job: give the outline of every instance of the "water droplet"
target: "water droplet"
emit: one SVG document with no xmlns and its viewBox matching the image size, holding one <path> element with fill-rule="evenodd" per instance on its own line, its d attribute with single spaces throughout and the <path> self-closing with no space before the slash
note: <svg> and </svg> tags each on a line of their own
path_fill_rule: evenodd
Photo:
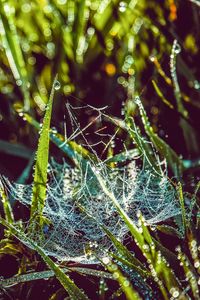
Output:
<svg viewBox="0 0 200 300">
<path fill-rule="evenodd" d="M 127 7 L 127 4 L 123 1 L 121 1 L 119 5 L 119 11 L 121 12 L 125 12 Z"/>
<path fill-rule="evenodd" d="M 22 85 L 22 80 L 18 79 L 16 82 L 17 85 L 20 86 Z"/>
<path fill-rule="evenodd" d="M 181 47 L 176 40 L 176 43 L 174 45 L 174 51 L 177 55 L 178 54 L 181 52 Z"/>
<path fill-rule="evenodd" d="M 197 260 L 194 264 L 195 269 L 196 268 L 199 268 L 200 264 L 199 260 L 198 262 Z"/>
<path fill-rule="evenodd" d="M 55 81 L 54 86 L 55 90 L 59 90 L 61 87 L 61 85 L 59 81 L 57 79 L 56 82 Z"/>
<path fill-rule="evenodd" d="M 130 284 L 129 280 L 125 280 L 123 283 L 124 288 L 125 287 L 128 287 Z"/>
<path fill-rule="evenodd" d="M 149 58 L 151 62 L 155 62 L 156 58 L 154 55 L 151 55 Z"/>
<path fill-rule="evenodd" d="M 177 298 L 179 296 L 179 292 L 178 291 L 174 291 L 173 296 L 175 298 Z"/>
<path fill-rule="evenodd" d="M 179 292 L 176 288 L 172 287 L 170 290 L 170 292 L 174 298 L 180 297 L 179 296 Z"/>
<path fill-rule="evenodd" d="M 103 259 L 102 260 L 105 265 L 108 265 L 110 263 L 110 259 L 107 257 L 103 257 Z"/>
<path fill-rule="evenodd" d="M 56 128 L 54 127 L 52 127 L 51 130 L 52 134 L 57 134 L 58 132 Z"/>
<path fill-rule="evenodd" d="M 119 278 L 119 273 L 118 272 L 114 272 L 113 275 L 114 280 L 115 279 Z"/>
<path fill-rule="evenodd" d="M 196 90 L 200 89 L 200 85 L 199 81 L 195 80 L 193 83 L 195 89 L 198 89 Z"/>
</svg>

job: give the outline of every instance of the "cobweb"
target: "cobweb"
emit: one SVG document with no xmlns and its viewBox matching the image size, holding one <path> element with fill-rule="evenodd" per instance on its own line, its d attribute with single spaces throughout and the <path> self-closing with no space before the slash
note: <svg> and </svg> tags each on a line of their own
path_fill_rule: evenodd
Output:
<svg viewBox="0 0 200 300">
<path fill-rule="evenodd" d="M 78 157 L 78 163 L 74 168 L 64 161 L 58 164 L 53 158 L 49 166 L 49 181 L 47 185 L 47 197 L 43 213 L 50 222 L 43 227 L 44 235 L 43 240 L 37 232 L 32 232 L 31 237 L 36 243 L 42 247 L 46 254 L 54 257 L 61 261 L 70 261 L 86 263 L 91 263 L 96 262 L 96 258 L 90 253 L 91 245 L 95 246 L 97 255 L 102 256 L 112 247 L 109 239 L 102 229 L 102 225 L 106 227 L 117 239 L 122 241 L 127 233 L 128 229 L 119 215 L 114 204 L 103 191 L 95 173 L 96 171 L 104 181 L 109 191 L 113 193 L 119 204 L 134 222 L 137 222 L 137 212 L 141 211 L 146 220 L 147 224 L 152 225 L 165 220 L 180 213 L 176 197 L 176 192 L 164 173 L 163 176 L 152 171 L 150 167 L 138 168 L 134 160 L 121 167 L 110 167 L 104 162 L 98 159 L 97 153 L 92 150 L 97 158 L 96 162 L 88 160 Z M 14 198 L 30 208 L 31 201 L 32 185 L 23 185 L 10 183 L 7 179 L 4 179 L 7 189 Z M 74 136 L 81 135 L 88 148 L 92 149 L 92 145 L 87 143 L 86 134 L 80 128 L 79 124 L 75 124 L 79 129 L 70 136 L 72 141 Z M 101 110 L 98 110 L 98 118 L 101 118 Z"/>
</svg>

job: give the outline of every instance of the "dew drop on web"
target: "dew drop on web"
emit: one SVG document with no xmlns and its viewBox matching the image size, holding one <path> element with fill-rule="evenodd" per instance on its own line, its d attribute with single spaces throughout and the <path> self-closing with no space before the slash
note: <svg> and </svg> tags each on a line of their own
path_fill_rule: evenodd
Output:
<svg viewBox="0 0 200 300">
<path fill-rule="evenodd" d="M 54 85 L 55 90 L 59 90 L 61 87 L 61 85 L 59 81 L 57 80 Z"/>
</svg>

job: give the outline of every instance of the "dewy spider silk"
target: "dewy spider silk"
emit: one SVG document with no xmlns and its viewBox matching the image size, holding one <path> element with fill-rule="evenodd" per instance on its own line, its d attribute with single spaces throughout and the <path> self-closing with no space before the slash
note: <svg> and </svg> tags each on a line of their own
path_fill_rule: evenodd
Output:
<svg viewBox="0 0 200 300">
<path fill-rule="evenodd" d="M 44 235 L 43 239 L 37 232 L 32 232 L 30 237 L 44 249 L 45 253 L 62 261 L 72 261 L 88 263 L 96 262 L 96 258 L 90 253 L 90 249 L 91 245 L 95 245 L 95 250 L 98 256 L 103 256 L 105 252 L 111 247 L 111 242 L 102 229 L 102 225 L 106 227 L 116 238 L 122 241 L 128 230 L 113 203 L 102 189 L 100 184 L 93 170 L 93 166 L 100 177 L 103 179 L 109 191 L 112 192 L 118 203 L 130 218 L 137 224 L 137 212 L 140 211 L 145 218 L 147 224 L 152 225 L 167 219 L 179 213 L 174 189 L 164 175 L 153 174 L 148 168 L 140 170 L 136 167 L 134 162 L 129 163 L 125 168 L 111 168 L 100 162 L 94 166 L 89 162 L 84 160 L 79 162 L 79 167 L 70 167 L 67 163 L 59 164 L 52 160 L 49 169 L 49 182 L 47 186 L 47 197 L 43 213 L 48 220 L 48 224 L 45 225 L 43 231 Z M 30 202 L 32 189 L 31 185 L 12 184 L 6 179 L 6 185 L 13 197 L 25 205 L 30 206 Z"/>
</svg>

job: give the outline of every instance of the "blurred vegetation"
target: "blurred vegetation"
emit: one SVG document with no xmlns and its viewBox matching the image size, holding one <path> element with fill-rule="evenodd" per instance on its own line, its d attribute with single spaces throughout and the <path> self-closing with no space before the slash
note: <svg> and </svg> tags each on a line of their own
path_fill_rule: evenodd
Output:
<svg viewBox="0 0 200 300">
<path fill-rule="evenodd" d="M 112 136 L 117 135 L 116 146 L 103 152 L 102 158 L 112 160 L 112 156 L 120 154 L 126 144 L 126 149 L 133 150 L 138 149 L 140 155 L 145 153 L 155 168 L 154 159 L 147 146 L 136 137 L 130 129 L 137 128 L 138 136 L 144 136 L 150 140 L 161 157 L 167 160 L 169 175 L 175 182 L 181 181 L 185 198 L 191 205 L 191 220 L 176 220 L 177 226 L 183 228 L 186 235 L 181 237 L 174 227 L 160 227 L 160 232 L 151 234 L 167 247 L 166 233 L 173 235 L 173 245 L 168 246 L 173 253 L 176 245 L 182 244 L 177 251 L 186 275 L 189 271 L 188 265 L 193 264 L 188 285 L 179 286 L 179 281 L 175 285 L 175 290 L 171 292 L 172 296 L 168 298 L 169 282 L 176 281 L 163 260 L 164 276 L 160 271 L 154 259 L 158 252 L 150 255 L 151 264 L 157 271 L 159 285 L 162 279 L 167 290 L 163 292 L 162 287 L 156 287 L 163 299 L 198 299 L 199 271 L 197 248 L 199 243 L 198 186 L 200 171 L 200 124 L 199 120 L 200 104 L 200 73 L 199 46 L 200 10 L 199 1 L 163 0 L 154 1 L 140 0 L 121 1 L 115 0 L 44 0 L 24 1 L 0 0 L 0 153 L 0 173 L 10 179 L 23 183 L 32 181 L 32 167 L 38 143 L 38 133 L 55 77 L 58 76 L 58 84 L 54 98 L 50 137 L 53 142 L 50 146 L 50 154 L 60 159 L 64 156 L 74 160 L 73 153 L 77 151 L 77 144 L 69 144 L 63 153 L 55 145 L 59 146 L 64 140 L 65 128 L 71 128 L 71 121 L 67 114 L 67 104 L 77 107 L 89 106 L 85 109 L 77 110 L 77 116 L 82 128 L 96 118 L 95 109 L 88 112 L 88 107 L 105 108 L 106 113 L 111 119 L 106 117 L 102 124 L 94 123 L 90 128 L 90 142 L 97 143 L 97 137 L 92 133 L 105 125 Z M 0 261 L 4 269 L 0 276 L 10 277 L 17 273 L 22 275 L 27 262 L 30 270 L 44 271 L 45 267 L 38 257 L 30 251 L 24 253 L 24 246 L 9 236 L 15 230 L 6 223 L 10 231 L 7 238 L 0 242 L 2 247 Z M 93 299 L 118 299 L 125 299 L 116 282 L 107 282 L 103 279 L 98 282 L 88 276 L 86 293 Z M 36 299 L 33 283 L 18 286 L 15 296 L 14 290 L 2 292 L 2 299 Z M 55 279 L 49 279 L 44 294 L 44 299 L 63 299 L 67 296 Z M 126 257 L 121 262 L 118 278 L 124 282 L 123 276 L 129 274 L 132 258 L 122 245 L 118 245 L 118 251 Z M 122 289 L 128 299 L 138 299 L 139 295 L 149 300 L 134 285 L 132 290 Z M 11 209 L 6 201 L 6 195 L 1 190 L 4 200 L 4 212 L 10 225 L 14 222 Z M 20 214 L 28 214 L 22 210 L 18 211 L 14 206 L 15 220 L 21 219 Z M 189 296 L 179 298 L 181 288 L 189 292 Z M 101 145 L 94 146 L 100 158 L 103 149 Z M 56 269 L 57 274 L 61 281 L 66 280 L 60 272 Z M 158 244 L 165 256 L 170 254 Z M 144 238 L 151 244 L 148 232 Z M 86 149 L 82 149 L 86 158 L 89 154 Z M 152 279 L 147 279 L 148 285 L 152 286 Z M 42 291 L 43 281 L 37 284 Z M 49 285 L 53 285 L 51 292 L 47 292 Z M 183 217 L 185 204 L 183 199 L 182 204 Z M 177 297 L 173 296 L 178 288 L 179 293 Z M 51 134 L 56 127 L 57 135 Z M 79 290 L 77 296 L 84 297 Z M 110 141 L 105 136 L 105 144 Z M 177 277 L 182 272 L 178 268 Z M 45 162 L 42 169 L 46 172 Z M 167 275 L 171 279 L 166 283 Z M 185 280 L 180 276 L 181 283 Z M 4 267 L 9 264 L 9 270 Z M 141 252 L 142 242 L 139 247 Z M 107 268 L 112 273 L 113 269 Z M 132 282 L 136 279 L 133 275 Z"/>
</svg>

